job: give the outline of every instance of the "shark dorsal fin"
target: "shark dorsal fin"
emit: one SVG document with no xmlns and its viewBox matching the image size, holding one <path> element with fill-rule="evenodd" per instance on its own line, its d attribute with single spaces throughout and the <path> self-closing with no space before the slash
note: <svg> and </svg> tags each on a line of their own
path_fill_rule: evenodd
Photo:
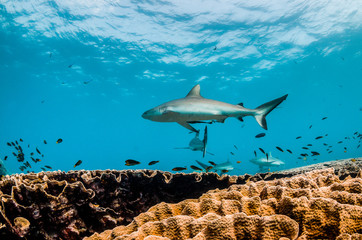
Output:
<svg viewBox="0 0 362 240">
<path fill-rule="evenodd" d="M 187 95 L 186 97 L 201 97 L 200 92 L 200 86 L 198 83 L 197 85 L 193 87 Z"/>
</svg>

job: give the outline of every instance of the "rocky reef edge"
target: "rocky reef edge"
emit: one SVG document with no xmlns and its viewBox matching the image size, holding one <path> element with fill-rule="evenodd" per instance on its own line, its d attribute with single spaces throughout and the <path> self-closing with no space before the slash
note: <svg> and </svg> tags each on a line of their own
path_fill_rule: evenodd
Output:
<svg viewBox="0 0 362 240">
<path fill-rule="evenodd" d="M 316 239 L 362 239 L 362 158 L 355 158 L 322 163 L 279 172 L 237 176 L 219 175 L 212 173 L 172 174 L 168 172 L 147 170 L 126 171 L 108 170 L 56 172 L 44 172 L 33 174 L 20 174 L 4 176 L 0 182 L 1 205 L 0 210 L 0 239 L 109 239 L 262 239 Z"/>
</svg>

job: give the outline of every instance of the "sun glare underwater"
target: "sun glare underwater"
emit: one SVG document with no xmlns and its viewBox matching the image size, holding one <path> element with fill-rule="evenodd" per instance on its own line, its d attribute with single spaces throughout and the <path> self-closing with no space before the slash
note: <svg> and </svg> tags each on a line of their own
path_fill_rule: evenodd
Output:
<svg viewBox="0 0 362 240">
<path fill-rule="evenodd" d="M 215 171 L 232 175 L 288 169 L 322 162 L 361 156 L 362 122 L 362 1 L 317 0 L 251 1 L 34 1 L 1 0 L 0 5 L 0 144 L 1 174 L 8 174 L 59 170 L 64 171 L 84 169 L 154 169 L 175 172 Z"/>
</svg>

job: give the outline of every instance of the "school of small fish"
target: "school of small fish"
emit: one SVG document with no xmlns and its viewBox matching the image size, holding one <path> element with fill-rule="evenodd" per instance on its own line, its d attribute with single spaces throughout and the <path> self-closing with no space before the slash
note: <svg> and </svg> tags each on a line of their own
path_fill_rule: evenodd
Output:
<svg viewBox="0 0 362 240">
<path fill-rule="evenodd" d="M 41 151 L 39 146 L 35 147 L 34 151 L 30 151 L 30 144 L 27 144 L 28 151 L 25 152 L 30 152 L 29 154 L 25 154 L 23 148 L 24 140 L 21 138 L 17 140 L 5 143 L 7 146 L 16 149 L 11 153 L 21 165 L 19 167 L 20 171 L 28 173 L 32 172 L 32 166 L 29 162 L 31 159 L 36 165 L 44 159 L 44 155 Z M 320 143 L 321 139 L 325 139 L 329 134 L 325 134 L 314 137 L 316 144 L 308 143 L 300 147 L 301 151 L 294 149 L 297 155 L 296 159 L 301 159 L 305 161 L 310 157 L 317 157 L 322 155 L 322 153 L 311 149 L 319 144 L 325 147 L 326 154 L 331 154 L 333 151 L 333 145 L 325 142 Z M 189 168 L 196 171 L 205 172 L 213 171 L 223 173 L 227 173 L 234 168 L 231 168 L 226 164 L 228 168 L 219 167 L 223 164 L 218 164 L 213 161 L 207 161 L 211 165 L 204 164 L 196 160 L 200 167 L 195 165 L 190 165 Z M 362 138 L 362 134 L 357 131 L 351 136 L 347 136 L 342 140 L 336 142 L 336 144 L 341 144 L 350 140 L 357 140 L 358 142 L 356 148 L 360 148 Z M 263 154 L 268 161 L 271 155 L 261 147 L 257 147 L 257 150 L 253 150 L 254 156 L 257 158 L 258 152 Z M 135 166 L 141 164 L 140 160 L 128 159 L 125 162 L 125 166 Z M 278 151 L 285 154 L 285 152 L 294 155 L 293 151 L 287 148 L 279 146 L 274 146 Z M 184 171 L 188 169 L 187 166 L 174 166 L 171 171 Z M 233 146 L 236 151 L 229 151 L 232 156 L 237 156 L 238 147 L 234 144 Z M 39 168 L 46 172 L 48 169 L 53 169 L 50 165 L 44 165 Z M 77 160 L 73 166 L 74 169 L 79 166 L 84 162 L 81 160 Z M 159 160 L 155 160 L 148 162 L 148 166 L 152 166 L 159 163 Z M 258 139 L 265 137 L 266 133 L 260 133 L 254 136 Z M 59 144 L 63 142 L 63 138 L 58 138 L 54 143 Z M 9 156 L 7 155 L 3 157 L 4 162 L 8 160 Z M 345 153 L 349 150 L 344 145 L 343 150 Z M 302 136 L 297 136 L 295 139 L 301 141 L 297 139 L 302 139 Z M 43 140 L 44 145 L 48 144 L 47 140 Z M 320 120 L 326 120 L 328 117 L 324 117 Z M 237 160 L 236 163 L 240 164 L 241 160 Z M 352 163 L 357 159 L 351 159 Z M 311 158 L 315 161 L 318 158 Z M 308 128 L 311 129 L 312 125 Z"/>
</svg>

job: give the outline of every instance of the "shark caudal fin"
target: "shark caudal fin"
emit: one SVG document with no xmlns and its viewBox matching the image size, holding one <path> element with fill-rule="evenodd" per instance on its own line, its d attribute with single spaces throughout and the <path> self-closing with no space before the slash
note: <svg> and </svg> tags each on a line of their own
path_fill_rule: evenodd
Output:
<svg viewBox="0 0 362 240">
<path fill-rule="evenodd" d="M 259 124 L 260 126 L 266 130 L 267 130 L 267 125 L 265 117 L 275 108 L 282 102 L 287 98 L 288 94 L 286 94 L 286 95 L 263 104 L 255 109 L 256 111 L 255 119 Z"/>
</svg>

